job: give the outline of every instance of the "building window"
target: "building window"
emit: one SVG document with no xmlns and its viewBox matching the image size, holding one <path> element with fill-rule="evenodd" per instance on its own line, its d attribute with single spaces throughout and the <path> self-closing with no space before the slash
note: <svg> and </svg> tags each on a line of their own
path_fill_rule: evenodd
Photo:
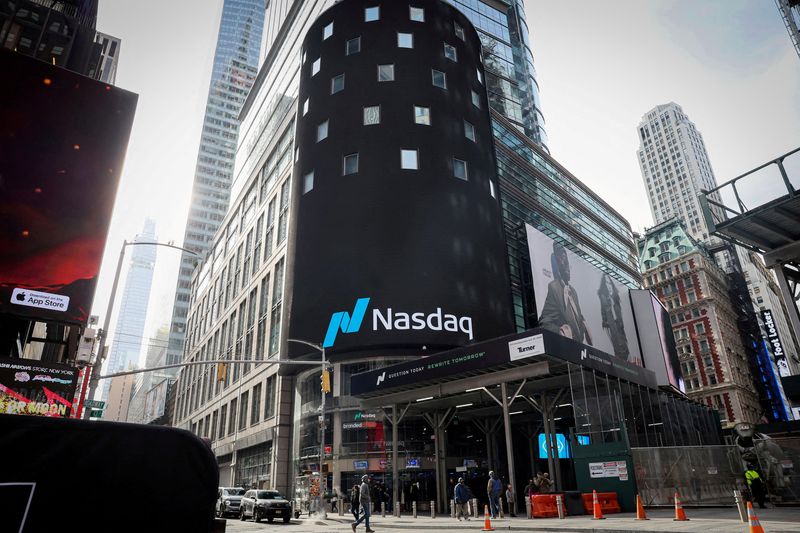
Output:
<svg viewBox="0 0 800 533">
<path fill-rule="evenodd" d="M 432 69 L 432 82 L 434 86 L 439 87 L 443 89 L 447 89 L 446 81 L 446 77 L 445 73 L 434 69 Z"/>
<path fill-rule="evenodd" d="M 328 133 L 329 121 L 327 120 L 318 125 L 317 130 L 317 142 L 321 141 L 328 137 Z"/>
<path fill-rule="evenodd" d="M 241 398 L 239 404 L 239 423 L 238 428 L 240 431 L 245 429 L 247 425 L 247 415 L 249 390 L 241 394 Z"/>
<path fill-rule="evenodd" d="M 468 177 L 467 162 L 453 157 L 453 173 L 454 177 L 467 181 Z"/>
<path fill-rule="evenodd" d="M 335 94 L 343 90 L 345 85 L 345 74 L 341 74 L 336 76 L 331 79 L 331 94 Z"/>
<path fill-rule="evenodd" d="M 400 48 L 406 48 L 410 49 L 413 48 L 413 34 L 407 33 L 397 32 L 397 46 Z"/>
<path fill-rule="evenodd" d="M 227 412 L 228 407 L 227 404 L 221 407 L 220 412 L 220 421 L 217 436 L 218 439 L 222 439 L 225 435 Z"/>
<path fill-rule="evenodd" d="M 410 6 L 410 20 L 417 22 L 424 22 L 425 19 L 424 14 L 424 9 L 418 7 Z"/>
<path fill-rule="evenodd" d="M 257 383 L 252 390 L 252 401 L 251 410 L 250 425 L 255 425 L 260 421 L 261 409 L 261 395 L 262 385 Z"/>
<path fill-rule="evenodd" d="M 471 91 L 471 97 L 472 103 L 475 107 L 480 108 L 481 106 L 481 102 L 479 94 L 475 91 Z"/>
<path fill-rule="evenodd" d="M 314 173 L 313 171 L 306 174 L 303 179 L 303 185 L 302 194 L 305 194 L 313 189 L 314 183 Z"/>
<path fill-rule="evenodd" d="M 306 98 L 303 103 L 302 108 L 302 115 L 304 116 L 308 113 L 309 107 L 309 100 L 310 99 Z"/>
<path fill-rule="evenodd" d="M 705 332 L 705 328 L 703 323 L 699 323 L 695 324 L 695 330 L 697 334 L 704 334 Z"/>
<path fill-rule="evenodd" d="M 395 77 L 393 64 L 386 64 L 384 65 L 378 65 L 378 81 L 381 82 L 394 81 Z"/>
<path fill-rule="evenodd" d="M 699 342 L 699 347 L 701 352 L 704 353 L 709 351 L 709 345 L 707 340 L 704 339 Z"/>
<path fill-rule="evenodd" d="M 455 47 L 449 44 L 444 43 L 444 54 L 446 58 L 454 62 L 457 62 L 457 51 Z"/>
<path fill-rule="evenodd" d="M 479 83 L 483 84 L 483 75 L 478 67 L 477 69 L 476 67 L 476 76 Z"/>
<path fill-rule="evenodd" d="M 360 52 L 361 48 L 361 40 L 360 36 L 355 38 L 351 39 L 346 42 L 346 55 L 352 55 Z"/>
<path fill-rule="evenodd" d="M 326 25 L 323 29 L 323 40 L 327 39 L 333 35 L 333 28 L 334 24 L 335 23 L 331 22 L 330 23 Z"/>
<path fill-rule="evenodd" d="M 317 74 L 320 70 L 321 66 L 321 58 L 317 58 L 312 64 L 312 66 L 311 73 L 312 77 Z"/>
<path fill-rule="evenodd" d="M 366 127 L 366 125 L 376 125 L 380 123 L 380 106 L 368 106 L 363 108 L 363 123 Z"/>
<path fill-rule="evenodd" d="M 235 398 L 230 401 L 230 415 L 228 427 L 228 433 L 229 435 L 233 434 L 236 428 L 237 401 L 237 399 Z"/>
<path fill-rule="evenodd" d="M 414 120 L 416 124 L 427 125 L 431 124 L 430 112 L 430 108 L 421 106 L 414 106 Z"/>
<path fill-rule="evenodd" d="M 418 170 L 418 150 L 414 149 L 401 149 L 401 169 L 412 170 Z"/>
<path fill-rule="evenodd" d="M 456 36 L 463 41 L 465 41 L 465 33 L 463 27 L 458 24 L 459 23 L 454 23 L 454 27 L 455 33 Z"/>
<path fill-rule="evenodd" d="M 474 125 L 469 122 L 465 120 L 464 125 L 465 137 L 474 142 L 476 142 L 476 138 L 475 129 Z"/>
<path fill-rule="evenodd" d="M 489 182 L 490 188 L 490 193 L 493 198 L 496 198 L 496 193 L 494 181 L 490 180 Z"/>
<path fill-rule="evenodd" d="M 276 375 L 273 374 L 266 379 L 265 392 L 265 403 L 264 418 L 269 419 L 275 415 L 276 397 L 276 391 L 275 387 L 276 381 Z"/>
<path fill-rule="evenodd" d="M 369 7 L 365 8 L 365 22 L 369 22 L 378 21 L 380 18 L 380 6 Z"/>
<path fill-rule="evenodd" d="M 343 175 L 353 174 L 358 172 L 359 164 L 359 156 L 357 152 L 353 154 L 345 155 L 343 159 Z"/>
</svg>

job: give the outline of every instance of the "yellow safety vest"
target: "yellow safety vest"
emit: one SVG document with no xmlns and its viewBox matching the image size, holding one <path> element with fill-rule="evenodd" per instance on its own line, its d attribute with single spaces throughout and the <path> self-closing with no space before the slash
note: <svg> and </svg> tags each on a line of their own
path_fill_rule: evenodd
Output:
<svg viewBox="0 0 800 533">
<path fill-rule="evenodd" d="M 746 480 L 748 485 L 752 485 L 753 480 L 760 479 L 760 478 L 759 474 L 755 471 L 753 470 L 749 470 L 745 472 L 745 474 Z"/>
</svg>

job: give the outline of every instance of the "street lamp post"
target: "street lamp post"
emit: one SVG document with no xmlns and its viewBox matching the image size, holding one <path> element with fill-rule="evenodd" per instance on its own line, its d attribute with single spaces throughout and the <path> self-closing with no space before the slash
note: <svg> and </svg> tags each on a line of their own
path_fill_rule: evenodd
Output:
<svg viewBox="0 0 800 533">
<path fill-rule="evenodd" d="M 319 422 L 320 439 L 319 462 L 319 470 L 320 486 L 318 506 L 318 517 L 324 520 L 327 518 L 327 513 L 324 496 L 326 491 L 326 477 L 323 473 L 323 464 L 325 457 L 325 431 L 326 427 L 325 420 L 326 392 L 321 385 L 321 400 Z M 321 345 L 298 339 L 287 339 L 287 342 L 292 342 L 302 344 L 318 350 L 321 354 L 321 370 L 323 380 L 327 369 L 327 365 L 325 348 Z"/>
<path fill-rule="evenodd" d="M 100 343 L 95 363 L 91 373 L 88 394 L 89 399 L 93 398 L 101 373 L 102 364 L 105 358 L 105 338 L 109 331 L 112 312 L 122 268 L 123 264 L 126 247 L 131 246 L 140 245 L 161 246 L 180 250 L 188 254 L 198 257 L 200 256 L 195 252 L 169 243 L 147 242 L 130 242 L 124 240 L 121 248 L 105 316 L 102 328 L 97 336 Z M 90 418 L 91 410 L 84 411 L 84 418 Z"/>
</svg>

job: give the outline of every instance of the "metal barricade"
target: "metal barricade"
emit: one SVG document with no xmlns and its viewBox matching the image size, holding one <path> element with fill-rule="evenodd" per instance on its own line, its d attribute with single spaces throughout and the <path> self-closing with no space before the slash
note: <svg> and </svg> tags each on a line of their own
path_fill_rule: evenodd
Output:
<svg viewBox="0 0 800 533">
<path fill-rule="evenodd" d="M 757 468 L 763 476 L 770 500 L 774 503 L 784 505 L 795 505 L 800 504 L 800 437 L 781 437 L 779 438 L 753 439 L 754 445 L 753 452 L 757 459 Z M 749 459 L 749 453 L 744 458 Z"/>
</svg>

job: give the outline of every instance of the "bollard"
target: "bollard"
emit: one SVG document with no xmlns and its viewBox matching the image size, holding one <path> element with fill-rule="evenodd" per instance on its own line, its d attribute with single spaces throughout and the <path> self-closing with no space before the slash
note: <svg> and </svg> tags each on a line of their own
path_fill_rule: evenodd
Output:
<svg viewBox="0 0 800 533">
<path fill-rule="evenodd" d="M 343 501 L 338 501 L 340 502 L 337 502 L 338 515 L 341 517 L 344 516 L 344 508 Z"/>
<path fill-rule="evenodd" d="M 431 500 L 430 503 L 430 509 L 431 517 L 432 519 L 436 517 L 435 505 L 435 501 Z"/>
<path fill-rule="evenodd" d="M 450 514 L 451 518 L 455 518 L 456 514 L 455 506 L 455 502 L 452 498 L 449 502 L 450 508 Z"/>
<path fill-rule="evenodd" d="M 401 515 L 401 506 L 400 502 L 395 502 L 395 516 L 399 518 Z"/>
<path fill-rule="evenodd" d="M 386 502 L 381 502 L 381 517 L 384 518 L 386 517 Z"/>
<path fill-rule="evenodd" d="M 560 519 L 564 519 L 565 517 L 564 506 L 563 502 L 562 497 L 561 495 L 556 495 L 556 502 L 558 514 L 558 518 Z"/>
<path fill-rule="evenodd" d="M 739 490 L 734 490 L 733 492 L 736 505 L 739 512 L 740 518 L 743 523 L 748 523 L 748 519 L 744 500 L 743 499 Z"/>
<path fill-rule="evenodd" d="M 525 504 L 527 517 L 528 519 L 532 519 L 532 511 L 531 502 L 530 498 L 526 498 Z"/>
<path fill-rule="evenodd" d="M 417 501 L 413 501 L 412 504 L 412 514 L 413 518 L 417 519 Z"/>
<path fill-rule="evenodd" d="M 472 501 L 472 511 L 473 517 L 477 519 L 478 517 L 478 502 L 477 498 L 473 498 Z"/>
</svg>

